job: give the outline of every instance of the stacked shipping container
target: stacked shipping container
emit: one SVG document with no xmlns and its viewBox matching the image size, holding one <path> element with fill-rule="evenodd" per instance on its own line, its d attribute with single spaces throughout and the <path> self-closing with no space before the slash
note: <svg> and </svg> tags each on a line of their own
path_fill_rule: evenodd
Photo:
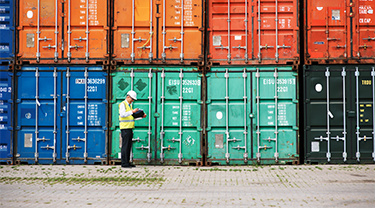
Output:
<svg viewBox="0 0 375 208">
<path fill-rule="evenodd" d="M 305 140 L 304 151 L 306 163 L 323 163 L 327 162 L 334 163 L 363 163 L 375 161 L 374 120 L 374 67 L 374 35 L 375 30 L 374 13 L 375 4 L 372 0 L 350 1 L 341 0 L 327 1 L 320 0 L 316 1 L 305 0 L 305 48 L 304 87 L 303 93 L 304 101 L 304 136 Z"/>
<path fill-rule="evenodd" d="M 301 151 L 306 162 L 367 162 L 375 160 L 373 133 L 373 96 L 370 92 L 373 87 L 373 65 L 374 61 L 373 46 L 374 27 L 373 1 L 304 1 L 304 35 L 300 40 L 299 19 L 302 6 L 298 0 L 214 0 L 210 1 L 192 0 L 158 1 L 150 0 L 104 1 L 88 0 L 78 1 L 17 1 L 17 18 L 13 18 L 14 1 L 0 1 L 1 15 L 1 59 L 4 66 L 1 70 L 1 91 L 2 132 L 0 155 L 1 162 L 11 163 L 14 156 L 17 163 L 70 164 L 116 163 L 120 161 L 121 140 L 118 122 L 118 103 L 123 100 L 130 88 L 138 93 L 139 99 L 134 105 L 144 110 L 149 117 L 136 122 L 131 160 L 139 164 L 180 164 L 185 165 L 298 163 Z M 299 87 L 297 70 L 301 56 L 304 60 L 302 96 L 304 100 L 303 116 L 304 140 L 299 141 Z M 16 19 L 17 39 L 13 35 L 14 19 Z M 17 64 L 13 73 L 12 60 Z M 336 89 L 344 89 L 338 95 Z"/>
<path fill-rule="evenodd" d="M 16 87 L 16 120 L 14 154 L 17 163 L 64 164 L 82 164 L 107 163 L 108 147 L 108 84 L 109 47 L 110 23 L 110 1 L 99 1 L 95 0 L 73 1 L 34 0 L 30 1 L 19 0 L 18 4 L 17 29 L 17 41 L 15 83 Z"/>
<path fill-rule="evenodd" d="M 12 164 L 13 158 L 13 120 L 14 116 L 13 112 L 13 103 L 12 105 L 14 99 L 13 94 L 13 73 L 15 46 L 14 16 L 15 10 L 15 1 L 11 0 L 0 0 L 0 163 Z"/>
</svg>

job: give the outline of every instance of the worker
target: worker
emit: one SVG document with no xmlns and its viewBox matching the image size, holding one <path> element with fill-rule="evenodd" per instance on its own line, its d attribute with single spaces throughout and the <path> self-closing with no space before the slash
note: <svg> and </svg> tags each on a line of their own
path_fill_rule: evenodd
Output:
<svg viewBox="0 0 375 208">
<path fill-rule="evenodd" d="M 134 100 L 137 100 L 137 95 L 135 91 L 131 90 L 127 93 L 126 99 L 124 101 L 119 104 L 119 121 L 120 125 L 122 142 L 121 153 L 121 166 L 124 168 L 131 168 L 136 166 L 132 164 L 130 164 L 130 155 L 132 147 L 133 131 L 134 126 L 135 128 L 135 123 L 133 115 L 135 113 L 140 110 L 137 108 L 133 109 L 132 104 Z M 148 115 L 144 114 L 143 118 L 147 116 Z"/>
</svg>

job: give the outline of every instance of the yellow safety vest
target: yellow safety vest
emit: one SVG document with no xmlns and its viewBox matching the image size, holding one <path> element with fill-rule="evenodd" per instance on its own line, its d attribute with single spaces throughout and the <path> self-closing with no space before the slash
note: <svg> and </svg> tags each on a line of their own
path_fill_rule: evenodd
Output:
<svg viewBox="0 0 375 208">
<path fill-rule="evenodd" d="M 133 129 L 135 126 L 134 117 L 131 115 L 127 117 L 123 117 L 119 116 L 120 128 L 121 129 Z M 123 104 L 125 105 L 126 111 L 126 112 L 131 111 L 133 110 L 132 106 L 130 106 L 124 101 L 119 104 L 119 113 L 120 111 L 120 105 Z"/>
</svg>

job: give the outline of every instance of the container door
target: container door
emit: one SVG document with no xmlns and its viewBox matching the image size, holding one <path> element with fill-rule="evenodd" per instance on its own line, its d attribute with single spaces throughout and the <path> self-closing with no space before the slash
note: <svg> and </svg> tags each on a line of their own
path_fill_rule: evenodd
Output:
<svg viewBox="0 0 375 208">
<path fill-rule="evenodd" d="M 279 72 L 276 67 L 274 72 L 259 72 L 253 73 L 253 105 L 254 125 L 256 129 L 253 132 L 254 144 L 254 155 L 259 163 L 260 160 L 273 160 L 275 161 L 292 159 L 298 157 L 297 152 L 298 145 L 296 140 L 297 134 L 297 99 L 296 95 L 297 83 L 296 75 L 292 72 Z"/>
<path fill-rule="evenodd" d="M 173 63 L 183 63 L 189 61 L 203 59 L 200 55 L 203 55 L 203 29 L 202 25 L 203 13 L 202 0 L 183 0 L 169 1 L 163 0 L 159 6 L 158 15 L 163 14 L 159 21 L 160 26 L 158 32 L 159 39 L 154 42 L 158 42 L 159 50 L 158 58 L 164 62 Z"/>
<path fill-rule="evenodd" d="M 305 124 L 306 134 L 305 151 L 306 149 L 306 157 L 310 161 L 317 161 L 317 160 L 329 162 L 336 161 L 347 161 L 352 154 L 350 146 L 351 146 L 350 133 L 353 130 L 349 128 L 348 124 L 354 113 L 350 111 L 349 92 L 350 82 L 349 82 L 351 74 L 346 67 L 320 67 L 318 71 L 307 72 L 305 76 L 306 78 L 305 85 L 306 101 L 305 111 L 306 120 Z"/>
<path fill-rule="evenodd" d="M 52 63 L 60 57 L 61 59 L 61 41 L 62 29 L 60 25 L 61 19 L 62 4 L 58 1 L 52 0 L 20 0 L 19 5 L 19 24 L 17 29 L 19 30 L 19 49 L 18 56 L 23 59 L 27 59 L 38 62 L 42 59 L 48 59 Z"/>
<path fill-rule="evenodd" d="M 229 0 L 227 1 L 209 1 L 209 12 L 210 18 L 208 23 L 211 31 L 210 36 L 210 53 L 214 62 L 219 61 L 240 64 L 244 64 L 253 57 L 252 50 L 252 37 L 250 20 L 252 19 L 251 14 L 252 9 L 251 6 L 251 1 L 246 0 L 238 1 Z"/>
<path fill-rule="evenodd" d="M 67 57 L 69 62 L 73 59 L 85 59 L 87 63 L 91 59 L 105 58 L 107 51 L 107 33 L 108 27 L 107 20 L 108 16 L 107 5 L 107 1 L 87 0 L 76 1 L 70 0 L 65 2 L 65 8 L 66 20 L 64 20 L 66 34 L 64 35 L 65 43 L 65 48 L 66 54 L 63 56 Z"/>
<path fill-rule="evenodd" d="M 279 63 L 280 60 L 292 60 L 299 57 L 298 52 L 298 20 L 296 11 L 298 11 L 298 6 L 297 1 L 282 1 L 278 0 L 274 1 L 270 1 L 258 0 L 256 5 L 253 9 L 257 19 L 254 18 L 253 21 L 256 37 L 254 37 L 255 43 L 254 54 L 259 62 L 267 63 L 267 60 L 272 60 L 272 63 Z"/>
<path fill-rule="evenodd" d="M 348 51 L 348 47 L 350 47 L 348 40 L 349 36 L 348 19 L 350 11 L 347 11 L 346 1 L 338 0 L 331 1 L 308 1 L 307 10 L 308 8 L 307 17 L 307 39 L 308 57 L 312 59 L 345 59 L 349 56 Z"/>
<path fill-rule="evenodd" d="M 355 157 L 358 162 L 364 162 L 375 161 L 375 156 L 374 127 L 374 112 L 373 108 L 374 98 L 374 88 L 373 83 L 375 74 L 373 66 L 372 71 L 366 66 L 358 66 L 352 74 L 353 82 L 351 82 L 356 84 L 351 90 L 353 101 L 353 106 L 351 110 L 352 112 L 356 112 L 355 117 L 351 119 L 352 123 L 351 129 L 356 130 L 351 134 L 352 140 L 351 146 L 356 148 L 353 152 L 353 154 L 355 150 Z"/>
<path fill-rule="evenodd" d="M 1 36 L 0 43 L 0 59 L 10 59 L 14 57 L 14 47 L 15 43 L 14 34 L 14 9 L 15 9 L 13 0 L 9 0 L 11 1 L 0 1 L 0 38 Z M 2 62 L 1 60 L 0 63 Z"/>
<path fill-rule="evenodd" d="M 46 69 L 46 67 L 31 67 L 27 69 L 34 71 L 26 71 L 18 72 L 17 98 L 18 106 L 17 110 L 18 112 L 17 136 L 18 140 L 17 153 L 18 159 L 32 163 L 50 164 L 56 162 L 60 159 L 60 134 L 56 133 L 60 131 L 60 119 L 58 119 L 58 112 L 60 112 L 61 86 L 59 81 L 61 77 L 56 71 L 57 68 L 49 68 L 55 71 L 42 71 Z"/>
<path fill-rule="evenodd" d="M 107 150 L 106 133 L 107 112 L 106 109 L 106 91 L 107 87 L 106 73 L 100 71 L 101 67 L 68 67 L 67 72 L 63 72 L 63 115 L 62 123 L 63 127 L 62 134 L 62 142 L 63 146 L 62 150 L 64 154 L 66 163 L 76 164 L 89 163 L 87 164 L 99 163 L 106 159 L 106 148 Z"/>
<path fill-rule="evenodd" d="M 208 159 L 215 163 L 218 162 L 221 164 L 231 163 L 232 164 L 242 164 L 248 160 L 252 154 L 248 154 L 251 150 L 251 135 L 247 133 L 251 131 L 250 119 L 249 117 L 251 110 L 251 102 L 249 102 L 251 98 L 251 74 L 246 72 L 241 73 L 237 72 L 228 72 L 228 68 L 226 71 L 222 71 L 215 73 L 209 73 L 207 77 L 207 119 L 208 117 L 207 128 Z M 241 68 L 236 68 L 236 69 L 241 70 Z"/>
<path fill-rule="evenodd" d="M 154 115 L 155 109 L 156 97 L 155 93 L 156 79 L 155 73 L 149 68 L 139 69 L 135 68 L 134 69 L 125 68 L 130 71 L 120 71 L 113 74 L 112 83 L 113 83 L 112 94 L 112 128 L 111 126 L 112 134 L 111 159 L 121 159 L 121 148 L 122 144 L 121 131 L 119 125 L 119 104 L 125 100 L 128 91 L 133 90 L 137 93 L 137 99 L 133 105 L 133 109 L 138 108 L 143 110 L 148 117 L 135 121 L 135 128 L 133 132 L 133 142 L 131 158 L 132 161 L 145 161 L 150 162 L 155 159 L 155 130 L 156 126 L 155 121 L 152 116 Z"/>
<path fill-rule="evenodd" d="M 156 48 L 156 23 L 155 18 L 156 8 L 154 0 L 128 0 L 124 1 L 116 0 L 114 3 L 114 14 L 113 41 L 114 39 L 113 58 L 124 60 L 128 63 L 134 63 L 137 59 L 137 63 L 150 63 L 155 58 Z"/>
<path fill-rule="evenodd" d="M 158 112 L 160 115 L 157 120 L 158 125 L 159 123 L 157 138 L 158 152 L 157 156 L 161 163 L 170 163 L 173 161 L 180 163 L 191 161 L 199 162 L 201 155 L 200 149 L 201 147 L 200 133 L 201 129 L 201 77 L 199 73 L 193 72 L 185 72 L 187 71 L 181 67 L 180 72 L 165 72 L 164 70 L 160 73 L 158 73 L 158 88 L 157 92 L 158 98 Z"/>
<path fill-rule="evenodd" d="M 12 123 L 13 119 L 13 110 L 12 105 L 13 101 L 12 92 L 12 74 L 8 72 L 4 71 L 0 71 L 0 139 L 0 162 L 11 162 L 13 151 L 13 133 L 12 135 L 13 125 Z"/>
<path fill-rule="evenodd" d="M 374 17 L 375 2 L 369 0 L 367 1 L 357 1 L 355 9 L 356 17 L 352 19 L 354 20 L 353 28 L 356 31 L 353 31 L 353 38 L 354 45 L 353 52 L 354 57 L 361 59 L 372 59 L 375 55 L 375 15 Z"/>
</svg>

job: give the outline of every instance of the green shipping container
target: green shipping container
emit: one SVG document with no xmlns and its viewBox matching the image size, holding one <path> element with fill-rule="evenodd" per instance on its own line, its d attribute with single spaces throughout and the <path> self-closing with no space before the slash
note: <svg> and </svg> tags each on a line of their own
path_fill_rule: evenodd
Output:
<svg viewBox="0 0 375 208">
<path fill-rule="evenodd" d="M 236 67 L 225 68 L 217 67 L 212 67 L 210 72 L 207 75 L 207 143 L 207 163 L 224 165 L 227 164 L 274 164 L 299 163 L 298 120 L 298 81 L 297 73 L 292 71 L 292 67 L 248 67 L 244 68 Z"/>
<path fill-rule="evenodd" d="M 373 103 L 374 105 L 374 81 L 375 73 L 374 66 L 366 65 L 314 65 L 312 66 L 305 66 L 304 73 L 304 111 L 305 115 L 304 122 L 305 129 L 304 136 L 304 145 L 305 163 L 366 163 L 375 161 L 375 149 L 374 132 L 375 124 Z"/>
<path fill-rule="evenodd" d="M 137 94 L 137 102 L 136 100 L 132 108 L 139 108 L 144 110 L 147 115 L 146 118 L 136 121 L 134 132 L 133 144 L 131 160 L 137 164 L 177 164 L 188 165 L 192 163 L 200 165 L 202 161 L 201 144 L 202 131 L 201 122 L 201 110 L 202 106 L 201 95 L 201 74 L 196 67 L 160 67 L 156 68 L 134 66 L 136 67 L 118 67 L 116 71 L 111 74 L 112 80 L 111 103 L 111 113 L 112 117 L 111 124 L 111 149 L 110 160 L 114 163 L 121 160 L 121 139 L 119 126 L 118 105 L 125 99 L 127 91 L 134 90 Z"/>
</svg>

